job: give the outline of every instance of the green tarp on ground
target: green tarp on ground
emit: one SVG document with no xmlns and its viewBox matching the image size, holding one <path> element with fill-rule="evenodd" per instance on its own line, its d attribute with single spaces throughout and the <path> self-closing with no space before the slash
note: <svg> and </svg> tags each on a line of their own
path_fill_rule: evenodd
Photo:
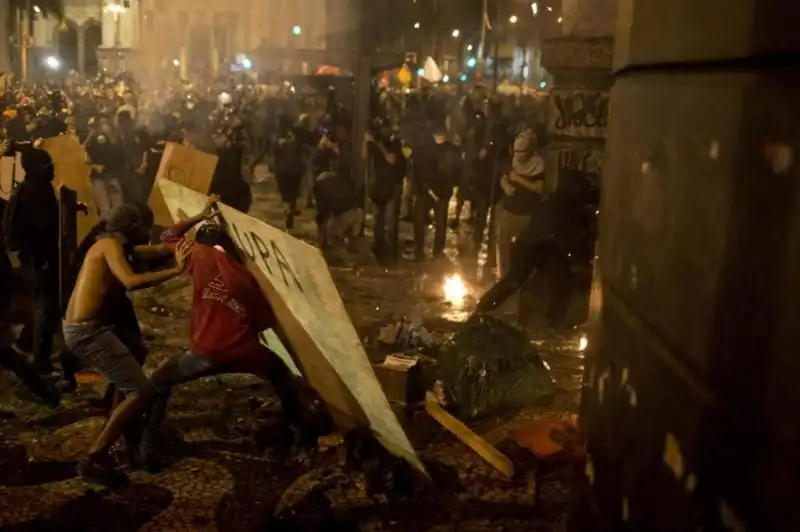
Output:
<svg viewBox="0 0 800 532">
<path fill-rule="evenodd" d="M 452 340 L 441 349 L 439 377 L 443 384 L 447 408 L 460 419 L 465 420 L 498 413 L 512 409 L 549 403 L 558 389 L 550 373 L 539 356 L 536 348 L 522 331 L 498 319 L 488 316 L 475 316 L 462 325 Z"/>
</svg>

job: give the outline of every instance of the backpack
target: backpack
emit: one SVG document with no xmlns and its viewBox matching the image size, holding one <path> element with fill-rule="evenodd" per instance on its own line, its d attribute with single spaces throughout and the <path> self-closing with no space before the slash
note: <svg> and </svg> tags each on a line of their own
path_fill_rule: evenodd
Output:
<svg viewBox="0 0 800 532">
<path fill-rule="evenodd" d="M 18 219 L 19 218 L 17 210 L 19 202 L 19 194 L 21 183 L 14 182 L 11 193 L 4 210 L 2 222 L 2 233 L 6 249 L 10 252 L 16 252 L 21 249 L 24 238 L 24 230 Z"/>
</svg>

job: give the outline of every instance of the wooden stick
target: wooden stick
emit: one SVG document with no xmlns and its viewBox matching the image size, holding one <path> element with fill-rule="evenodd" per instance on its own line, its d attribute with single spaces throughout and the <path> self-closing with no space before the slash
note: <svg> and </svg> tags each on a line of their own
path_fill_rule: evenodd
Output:
<svg viewBox="0 0 800 532">
<path fill-rule="evenodd" d="M 441 425 L 474 451 L 496 469 L 508 478 L 512 478 L 514 474 L 514 466 L 510 459 L 503 454 L 459 420 L 446 411 L 428 391 L 425 403 L 425 407 L 428 414 Z"/>
</svg>

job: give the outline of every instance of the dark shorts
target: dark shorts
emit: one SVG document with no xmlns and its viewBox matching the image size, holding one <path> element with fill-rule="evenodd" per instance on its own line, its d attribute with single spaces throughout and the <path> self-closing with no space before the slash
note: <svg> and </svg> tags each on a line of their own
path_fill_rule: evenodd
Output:
<svg viewBox="0 0 800 532">
<path fill-rule="evenodd" d="M 154 390 L 142 367 L 133 355 L 113 331 L 112 326 L 95 322 L 77 323 L 65 323 L 63 325 L 64 340 L 67 348 L 80 360 L 83 367 L 95 369 L 99 371 L 126 396 L 133 395 L 152 395 Z"/>
</svg>

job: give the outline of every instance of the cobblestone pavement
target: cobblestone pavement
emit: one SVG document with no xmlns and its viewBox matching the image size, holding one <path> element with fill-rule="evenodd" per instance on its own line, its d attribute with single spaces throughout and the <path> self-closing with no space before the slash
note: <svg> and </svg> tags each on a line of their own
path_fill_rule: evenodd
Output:
<svg viewBox="0 0 800 532">
<path fill-rule="evenodd" d="M 89 379 L 54 412 L 35 405 L 7 374 L 0 377 L 0 529 L 12 531 L 153 531 L 346 530 L 527 530 L 563 530 L 567 497 L 563 473 L 544 485 L 541 508 L 534 508 L 525 480 L 505 480 L 470 450 L 423 418 L 415 442 L 424 461 L 442 471 L 451 483 L 417 487 L 413 495 L 401 501 L 366 494 L 363 475 L 342 471 L 340 442 L 327 437 L 319 451 L 303 457 L 282 457 L 261 437 L 275 420 L 277 407 L 266 386 L 247 376 L 228 376 L 206 379 L 178 388 L 169 407 L 169 427 L 181 437 L 173 450 L 174 460 L 162 474 L 131 473 L 131 485 L 114 491 L 88 485 L 75 475 L 75 465 L 101 427 L 100 384 Z M 361 257 L 356 266 L 331 270 L 365 346 L 373 344 L 379 327 L 409 313 L 419 316 L 437 332 L 452 330 L 453 309 L 444 304 L 440 294 L 442 277 L 456 267 L 455 263 L 382 267 Z M 137 294 L 136 301 L 151 351 L 147 367 L 151 370 L 186 345 L 189 289 L 178 279 L 163 290 Z M 556 354 L 549 361 L 565 391 L 558 403 L 573 408 L 582 359 Z M 527 410 L 505 418 L 488 420 L 473 428 L 495 443 L 503 439 L 509 427 L 537 417 L 559 414 L 553 408 Z M 256 204 L 251 214 L 281 226 L 282 209 L 268 183 L 254 186 Z M 298 238 L 314 238 L 313 214 L 305 213 L 293 232 Z"/>
</svg>

